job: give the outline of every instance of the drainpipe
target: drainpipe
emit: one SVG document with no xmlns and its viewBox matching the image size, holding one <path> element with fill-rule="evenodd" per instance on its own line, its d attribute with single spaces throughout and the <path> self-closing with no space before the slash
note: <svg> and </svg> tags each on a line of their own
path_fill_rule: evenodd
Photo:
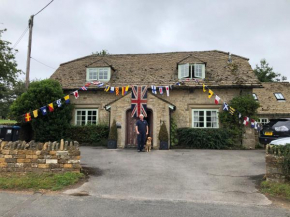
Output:
<svg viewBox="0 0 290 217">
<path fill-rule="evenodd" d="M 111 123 L 110 121 L 111 119 L 111 106 L 104 106 L 105 109 L 108 113 L 109 111 L 109 130 L 111 126 L 110 122 Z"/>
</svg>

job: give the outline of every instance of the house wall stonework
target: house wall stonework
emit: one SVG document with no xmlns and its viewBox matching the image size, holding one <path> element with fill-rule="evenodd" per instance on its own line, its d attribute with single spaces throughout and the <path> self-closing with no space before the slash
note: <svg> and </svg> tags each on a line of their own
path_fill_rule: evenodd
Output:
<svg viewBox="0 0 290 217">
<path fill-rule="evenodd" d="M 222 100 L 219 105 L 215 105 L 214 100 L 214 96 L 210 99 L 208 99 L 208 92 L 204 93 L 202 89 L 180 89 L 177 87 L 170 91 L 170 96 L 166 97 L 166 91 L 163 95 L 157 94 L 156 96 L 151 94 L 150 90 L 148 90 L 148 97 L 147 108 L 152 110 L 153 114 L 153 148 L 158 150 L 160 145 L 158 140 L 158 136 L 161 125 L 164 121 L 169 133 L 170 129 L 170 114 L 175 119 L 178 128 L 183 127 L 192 127 L 192 109 L 218 109 L 222 112 L 222 106 L 223 102 L 229 102 L 232 98 L 241 94 L 251 94 L 253 89 L 212 89 Z M 82 108 L 98 108 L 98 122 L 109 124 L 109 120 L 112 123 L 114 119 L 121 124 L 121 128 L 118 128 L 118 148 L 125 148 L 126 134 L 126 112 L 131 109 L 131 95 L 130 93 L 123 97 L 121 96 L 116 96 L 115 94 L 102 91 L 80 91 L 78 100 L 71 96 L 71 102 L 75 104 L 75 109 Z M 255 148 L 255 137 L 254 133 L 250 132 L 253 129 L 248 129 L 244 137 L 243 142 L 246 148 Z M 177 110 L 171 112 L 169 108 L 170 104 L 175 105 Z M 110 112 L 104 109 L 104 106 L 110 103 Z M 72 124 L 75 124 L 75 118 L 73 114 Z"/>
</svg>

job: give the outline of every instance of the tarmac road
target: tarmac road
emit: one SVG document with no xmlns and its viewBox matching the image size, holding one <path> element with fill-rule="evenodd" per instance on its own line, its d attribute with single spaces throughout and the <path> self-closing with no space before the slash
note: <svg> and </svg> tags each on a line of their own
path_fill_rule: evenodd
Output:
<svg viewBox="0 0 290 217">
<path fill-rule="evenodd" d="M 66 216 L 145 216 L 204 216 L 208 217 L 213 216 L 218 217 L 237 216 L 290 217 L 290 211 L 285 209 L 273 206 L 269 200 L 255 188 L 256 181 L 265 173 L 264 151 L 260 150 L 249 151 L 211 150 L 183 150 L 153 151 L 149 153 L 138 153 L 134 150 L 115 150 L 99 149 L 88 147 L 82 147 L 82 165 L 91 169 L 93 173 L 88 182 L 75 189 L 68 190 L 60 194 L 33 194 L 0 192 L 0 216 L 27 216 L 31 217 Z M 71 196 L 74 194 L 78 195 L 84 193 L 90 196 Z"/>
</svg>

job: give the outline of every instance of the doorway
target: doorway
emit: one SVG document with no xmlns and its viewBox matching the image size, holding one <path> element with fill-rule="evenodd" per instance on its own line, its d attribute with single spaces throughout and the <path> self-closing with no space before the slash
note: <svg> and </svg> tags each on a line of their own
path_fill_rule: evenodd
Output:
<svg viewBox="0 0 290 217">
<path fill-rule="evenodd" d="M 135 125 L 138 118 L 132 118 L 131 115 L 131 111 L 129 108 L 126 113 L 126 136 L 125 147 L 128 148 L 137 148 L 137 135 L 135 129 Z M 149 131 L 149 136 L 152 137 L 153 137 L 153 112 L 151 109 L 147 109 L 147 117 L 143 119 L 145 119 L 148 123 Z M 153 144 L 153 139 L 152 142 Z"/>
</svg>

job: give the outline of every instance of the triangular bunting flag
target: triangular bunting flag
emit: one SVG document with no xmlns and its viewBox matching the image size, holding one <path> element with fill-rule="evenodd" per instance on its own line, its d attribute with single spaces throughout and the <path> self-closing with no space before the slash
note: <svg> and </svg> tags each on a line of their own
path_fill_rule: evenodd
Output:
<svg viewBox="0 0 290 217">
<path fill-rule="evenodd" d="M 49 103 L 51 104 L 48 104 L 49 111 L 52 112 L 54 111 L 53 103 Z"/>
<path fill-rule="evenodd" d="M 218 105 L 220 100 L 220 97 L 216 95 L 215 98 L 215 104 Z"/>
<path fill-rule="evenodd" d="M 211 98 L 213 96 L 214 92 L 210 89 L 209 90 L 208 98 Z"/>
</svg>

